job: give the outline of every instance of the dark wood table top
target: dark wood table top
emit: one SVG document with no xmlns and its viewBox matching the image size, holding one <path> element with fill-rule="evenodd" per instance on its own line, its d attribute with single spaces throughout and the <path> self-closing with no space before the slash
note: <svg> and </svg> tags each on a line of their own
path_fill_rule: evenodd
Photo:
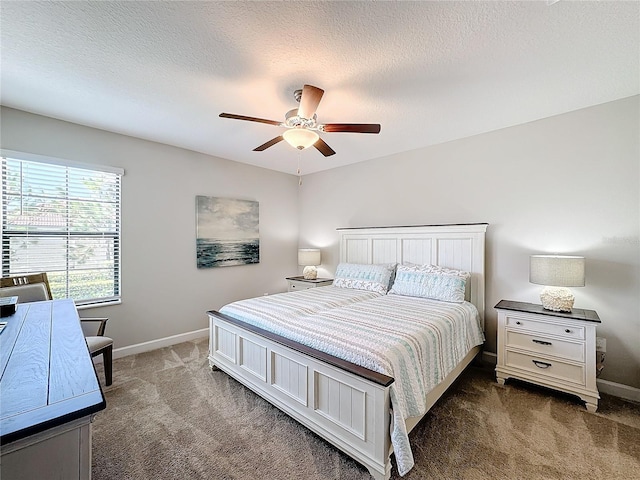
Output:
<svg viewBox="0 0 640 480">
<path fill-rule="evenodd" d="M 498 309 L 518 311 L 528 313 L 533 313 L 547 315 L 556 317 L 580 320 L 601 323 L 598 314 L 593 310 L 579 309 L 575 308 L 570 312 L 558 312 L 544 309 L 542 305 L 523 302 L 505 300 L 501 300 L 494 308 Z"/>
<path fill-rule="evenodd" d="M 5 444 L 100 411 L 107 406 L 84 337 L 75 305 L 72 300 L 55 300 L 51 301 L 19 304 L 16 313 L 2 319 L 8 324 L 0 335 L 0 444 Z"/>
<path fill-rule="evenodd" d="M 306 282 L 311 283 L 317 283 L 329 281 L 333 281 L 333 279 L 329 278 L 327 278 L 305 279 L 304 276 L 295 276 L 291 277 L 286 277 L 286 280 L 290 280 Z"/>
</svg>

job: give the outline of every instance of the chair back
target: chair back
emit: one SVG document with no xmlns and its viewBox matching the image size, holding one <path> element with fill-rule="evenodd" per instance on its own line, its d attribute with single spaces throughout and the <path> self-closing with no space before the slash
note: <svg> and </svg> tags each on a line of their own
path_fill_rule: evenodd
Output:
<svg viewBox="0 0 640 480">
<path fill-rule="evenodd" d="M 46 273 L 36 273 L 38 274 L 23 275 L 0 278 L 0 297 L 5 297 L 18 296 L 18 303 L 27 303 L 31 302 L 51 300 L 52 296 Z"/>
</svg>

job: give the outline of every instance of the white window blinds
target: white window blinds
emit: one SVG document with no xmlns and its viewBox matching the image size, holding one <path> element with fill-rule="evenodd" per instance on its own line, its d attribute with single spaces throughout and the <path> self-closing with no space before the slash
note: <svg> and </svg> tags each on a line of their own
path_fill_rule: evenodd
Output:
<svg viewBox="0 0 640 480">
<path fill-rule="evenodd" d="M 99 167 L 68 165 L 53 159 L 51 163 L 2 157 L 2 276 L 42 272 L 47 273 L 54 299 L 73 298 L 79 306 L 120 300 L 120 173 L 115 169 L 103 169 Z"/>
</svg>

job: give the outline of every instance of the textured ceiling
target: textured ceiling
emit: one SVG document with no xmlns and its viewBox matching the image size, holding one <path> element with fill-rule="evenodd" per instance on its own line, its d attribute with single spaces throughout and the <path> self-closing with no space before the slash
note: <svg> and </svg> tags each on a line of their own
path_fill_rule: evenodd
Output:
<svg viewBox="0 0 640 480">
<path fill-rule="evenodd" d="M 640 2 L 549 2 L 544 0 L 523 2 L 99 2 L 0 2 L 1 103 L 10 107 L 294 174 L 299 164 L 305 174 L 478 134 L 634 95 L 640 93 Z M 314 149 L 299 152 L 282 142 L 261 153 L 251 150 L 282 132 L 281 127 L 219 118 L 221 111 L 282 121 L 286 111 L 297 106 L 292 92 L 307 82 L 326 90 L 317 112 L 319 122 L 381 123 L 381 134 L 322 133 L 322 137 L 338 154 L 326 158 Z"/>
</svg>

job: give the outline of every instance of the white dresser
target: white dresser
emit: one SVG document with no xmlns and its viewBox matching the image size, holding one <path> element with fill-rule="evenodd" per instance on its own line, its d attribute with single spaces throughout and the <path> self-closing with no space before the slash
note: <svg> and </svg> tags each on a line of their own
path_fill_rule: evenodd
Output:
<svg viewBox="0 0 640 480">
<path fill-rule="evenodd" d="M 311 280 L 310 279 L 306 279 L 302 276 L 296 276 L 294 277 L 287 277 L 286 279 L 288 283 L 288 290 L 289 292 L 308 289 L 318 287 L 331 285 L 333 283 L 333 279 L 325 278 L 319 278 Z"/>
<path fill-rule="evenodd" d="M 502 300 L 495 307 L 498 313 L 498 335 L 496 376 L 499 383 L 503 385 L 506 379 L 513 378 L 537 384 L 576 395 L 584 401 L 589 412 L 595 412 L 600 398 L 596 384 L 596 327 L 601 321 L 594 310 L 573 309 L 570 313 L 555 312 L 543 309 L 542 305 Z"/>
</svg>

